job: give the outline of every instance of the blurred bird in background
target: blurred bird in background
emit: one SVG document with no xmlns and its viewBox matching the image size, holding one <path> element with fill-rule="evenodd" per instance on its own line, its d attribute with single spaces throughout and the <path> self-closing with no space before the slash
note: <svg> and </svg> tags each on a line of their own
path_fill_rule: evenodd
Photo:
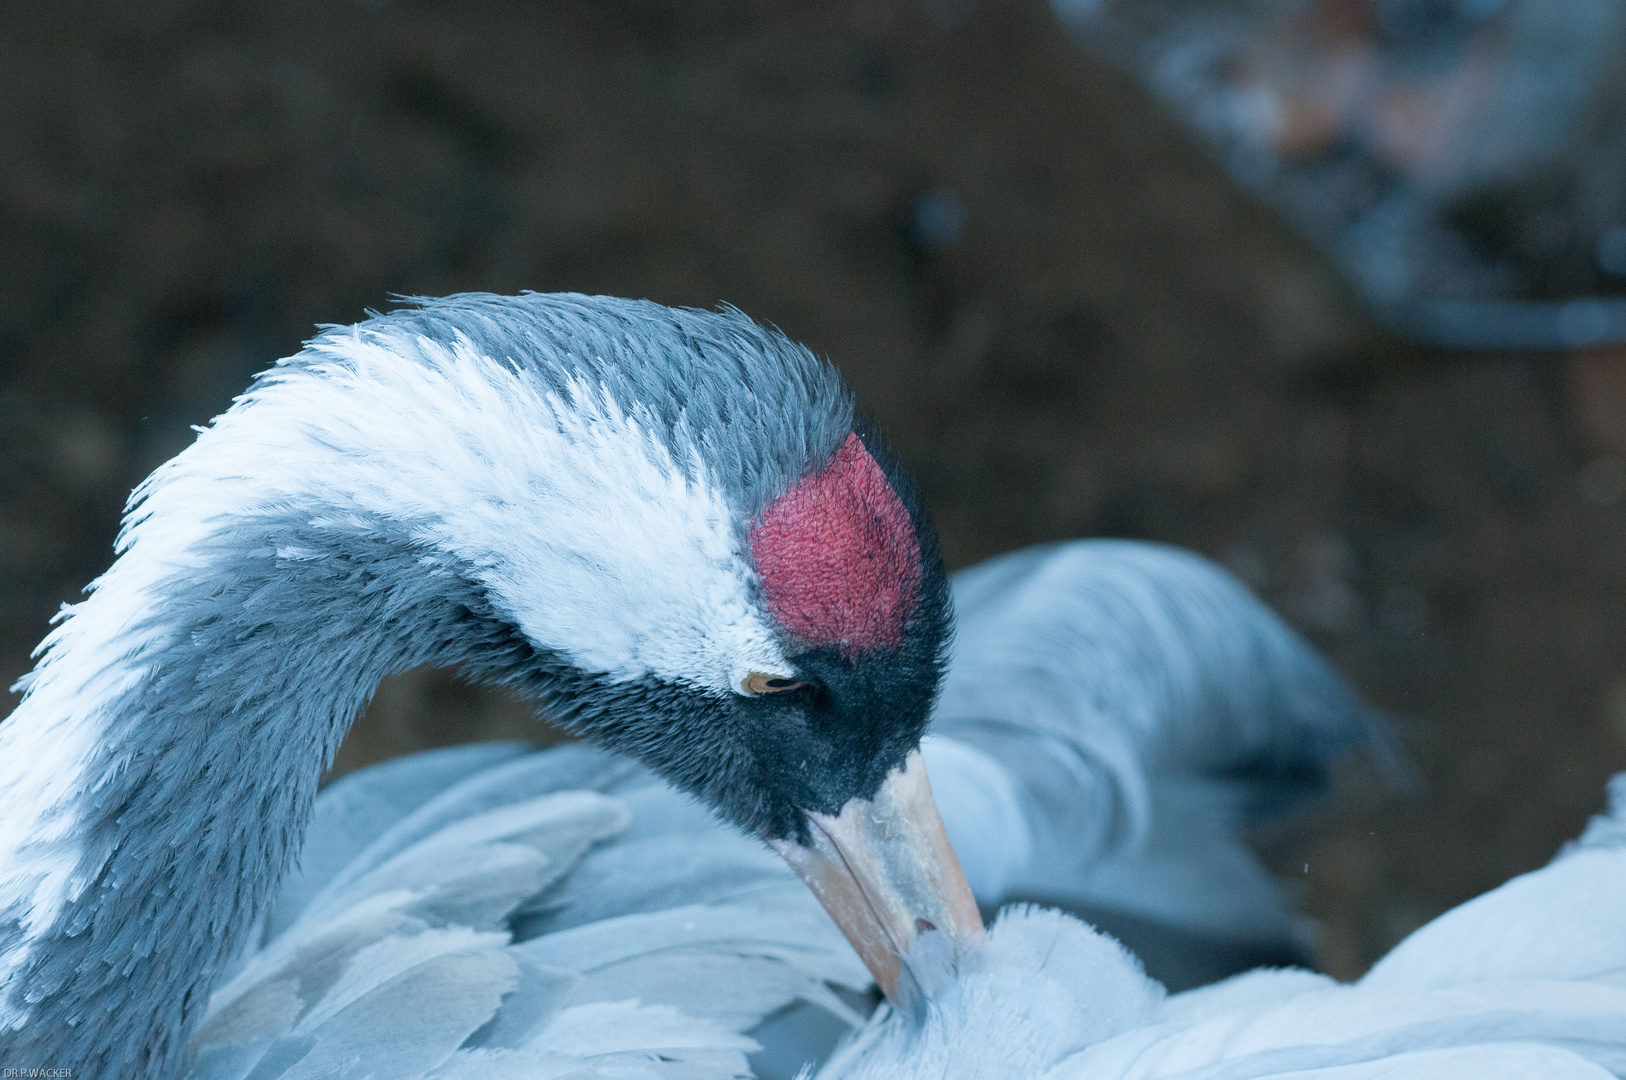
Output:
<svg viewBox="0 0 1626 1080">
<path fill-rule="evenodd" d="M 1268 199 L 1335 258 L 1378 312 L 1402 333 L 1458 347 L 1577 348 L 1626 341 L 1626 198 L 1620 193 L 1626 148 L 1626 12 L 1606 0 L 1319 0 L 1309 3 L 1167 3 L 1162 0 L 1056 0 L 1055 9 L 1081 40 L 1135 69 L 1221 154 L 1236 180 Z"/>
<path fill-rule="evenodd" d="M 1626 152 L 1626 10 L 1606 0 L 1322 0 L 1309 3 L 1191 3 L 1136 0 L 1053 0 L 1059 17 L 1087 47 L 1136 72 L 1219 155 L 1238 184 L 1266 199 L 1337 262 L 1380 318 L 1402 335 L 1453 347 L 1561 350 L 1576 416 L 1598 452 L 1578 480 L 1587 500 L 1611 505 L 1626 492 Z"/>
</svg>

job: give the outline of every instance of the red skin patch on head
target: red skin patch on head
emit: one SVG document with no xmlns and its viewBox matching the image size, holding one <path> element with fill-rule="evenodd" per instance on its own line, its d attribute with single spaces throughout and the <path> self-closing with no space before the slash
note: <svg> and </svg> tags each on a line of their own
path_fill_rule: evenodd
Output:
<svg viewBox="0 0 1626 1080">
<path fill-rule="evenodd" d="M 856 434 L 850 434 L 829 461 L 769 505 L 750 534 L 750 545 L 770 612 L 783 628 L 809 644 L 838 647 L 844 655 L 901 646 L 906 622 L 918 599 L 921 577 L 919 545 L 911 518 L 879 467 Z"/>
</svg>

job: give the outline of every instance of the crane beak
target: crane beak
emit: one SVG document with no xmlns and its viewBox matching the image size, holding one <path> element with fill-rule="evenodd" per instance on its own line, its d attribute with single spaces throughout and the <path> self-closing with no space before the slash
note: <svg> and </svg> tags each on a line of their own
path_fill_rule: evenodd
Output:
<svg viewBox="0 0 1626 1080">
<path fill-rule="evenodd" d="M 920 988 L 903 960 L 917 935 L 933 929 L 947 933 L 958 948 L 981 938 L 983 927 L 979 912 L 935 805 L 923 758 L 917 749 L 908 756 L 902 769 L 890 772 L 872 800 L 853 799 L 835 817 L 807 811 L 812 842 L 810 847 L 788 840 L 769 841 L 806 883 L 854 947 L 889 1000 L 904 1012 L 916 1013 L 923 1003 Z"/>
</svg>

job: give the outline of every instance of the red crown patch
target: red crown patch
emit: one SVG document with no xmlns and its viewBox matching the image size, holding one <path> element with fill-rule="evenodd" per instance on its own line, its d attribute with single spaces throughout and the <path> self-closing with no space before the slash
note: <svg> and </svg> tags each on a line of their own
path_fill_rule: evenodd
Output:
<svg viewBox="0 0 1626 1080">
<path fill-rule="evenodd" d="M 898 646 L 903 642 L 905 622 L 918 599 L 921 577 L 919 544 L 908 512 L 857 435 L 850 434 L 829 461 L 766 508 L 750 535 L 750 545 L 771 615 L 790 633 L 812 645 L 837 646 L 844 655 Z"/>
</svg>

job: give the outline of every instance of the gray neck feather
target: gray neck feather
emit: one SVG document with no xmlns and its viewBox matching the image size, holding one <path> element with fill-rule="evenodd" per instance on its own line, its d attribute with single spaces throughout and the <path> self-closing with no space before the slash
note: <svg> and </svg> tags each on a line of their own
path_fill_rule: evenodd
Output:
<svg viewBox="0 0 1626 1080">
<path fill-rule="evenodd" d="M 11 1006 L 27 1014 L 25 1026 L 0 1039 L 15 1059 L 76 1067 L 88 1075 L 163 1076 L 178 1072 L 193 1027 L 215 983 L 298 850 L 318 782 L 354 716 L 383 675 L 421 663 L 454 664 L 504 635 L 453 568 L 424 562 L 424 554 L 359 530 L 345 537 L 290 521 L 257 523 L 268 541 L 245 549 L 234 529 L 198 568 L 164 583 L 171 602 L 152 616 L 145 645 L 124 662 L 143 676 L 105 708 L 104 740 L 87 772 L 97 783 L 76 805 L 85 889 L 33 940 L 30 959 L 11 995 Z M 291 560 L 277 554 L 278 547 L 326 555 Z"/>
</svg>

